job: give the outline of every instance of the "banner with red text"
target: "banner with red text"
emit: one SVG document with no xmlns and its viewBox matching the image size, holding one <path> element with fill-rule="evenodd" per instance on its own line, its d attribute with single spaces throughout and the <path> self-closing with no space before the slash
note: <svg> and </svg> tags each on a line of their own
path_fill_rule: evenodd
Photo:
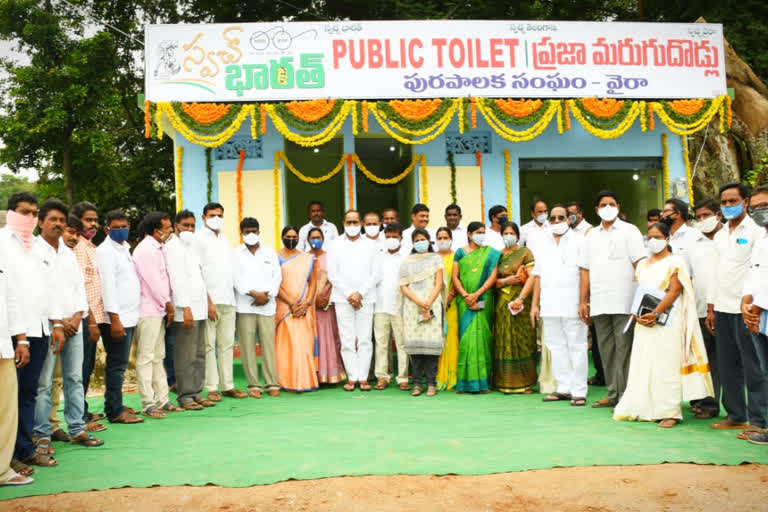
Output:
<svg viewBox="0 0 768 512">
<path fill-rule="evenodd" d="M 317 98 L 372 99 L 452 97 L 468 96 L 525 98 L 530 97 L 709 98 L 726 94 L 725 59 L 721 24 L 626 23 L 610 22 L 442 21 L 289 22 L 186 25 L 147 25 L 145 45 L 145 93 L 150 101 L 221 102 L 313 99 Z"/>
</svg>

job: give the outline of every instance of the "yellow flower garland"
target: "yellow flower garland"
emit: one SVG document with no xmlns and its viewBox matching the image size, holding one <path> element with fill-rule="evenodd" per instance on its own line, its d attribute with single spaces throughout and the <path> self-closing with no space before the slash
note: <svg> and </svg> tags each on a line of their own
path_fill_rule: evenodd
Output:
<svg viewBox="0 0 768 512">
<path fill-rule="evenodd" d="M 367 169 L 361 161 L 358 155 L 356 153 L 351 155 L 357 169 L 361 171 L 368 179 L 378 184 L 387 185 L 392 185 L 398 183 L 407 177 L 419 162 L 425 157 L 419 154 L 413 155 L 412 161 L 406 169 L 395 177 L 386 179 L 375 176 L 369 169 Z M 345 154 L 342 158 L 342 166 L 344 160 L 348 157 Z"/>
<path fill-rule="evenodd" d="M 239 129 L 244 121 L 255 109 L 256 105 L 245 105 L 241 110 L 230 126 L 220 133 L 215 135 L 207 136 L 194 133 L 183 123 L 174 110 L 171 104 L 166 102 L 161 102 L 157 104 L 157 115 L 159 116 L 161 112 L 165 113 L 166 117 L 177 132 L 182 134 L 188 141 L 200 146 L 211 147 L 217 147 L 221 145 L 231 138 Z M 161 134 L 162 130 L 157 130 Z"/>
<path fill-rule="evenodd" d="M 343 154 L 338 164 L 330 171 L 324 175 L 316 178 L 307 176 L 299 171 L 287 158 L 284 152 L 278 150 L 275 154 L 275 165 L 277 166 L 280 160 L 282 160 L 286 168 L 292 172 L 297 178 L 306 183 L 315 184 L 322 183 L 332 178 L 343 169 L 347 156 Z"/>
<path fill-rule="evenodd" d="M 458 119 L 459 133 L 463 135 L 464 133 L 464 109 L 463 102 L 459 102 L 458 113 Z"/>
<path fill-rule="evenodd" d="M 662 155 L 663 165 L 663 176 L 664 198 L 668 198 L 669 196 L 670 179 L 669 172 L 668 154 L 667 135 L 666 133 L 662 133 L 661 138 L 663 151 Z"/>
<path fill-rule="evenodd" d="M 428 180 L 426 159 L 426 155 L 422 153 L 420 164 L 420 179 L 421 201 L 424 205 L 428 204 Z"/>
<path fill-rule="evenodd" d="M 616 138 L 624 134 L 631 126 L 635 121 L 640 113 L 641 109 L 645 108 L 645 102 L 642 101 L 634 102 L 631 107 L 625 118 L 616 128 L 608 130 L 599 128 L 594 126 L 584 117 L 582 113 L 575 105 L 573 100 L 568 100 L 568 104 L 573 115 L 586 131 L 596 137 L 604 139 L 611 139 Z"/>
<path fill-rule="evenodd" d="M 266 112 L 272 120 L 278 131 L 287 139 L 295 143 L 305 147 L 309 147 L 318 146 L 326 143 L 336 136 L 354 105 L 354 102 L 345 102 L 334 119 L 319 133 L 312 135 L 303 135 L 291 131 L 285 123 L 275 111 L 275 107 L 271 104 L 265 105 Z"/>
<path fill-rule="evenodd" d="M 351 110 L 352 128 L 352 132 L 354 136 L 358 136 L 358 130 L 357 107 L 357 102 L 353 100 L 349 100 L 349 102 L 353 103 Z"/>
<path fill-rule="evenodd" d="M 652 102 L 653 109 L 662 121 L 668 128 L 672 132 L 678 135 L 690 135 L 704 128 L 712 119 L 716 114 L 720 113 L 721 119 L 720 129 L 722 133 L 725 131 L 722 120 L 727 114 L 724 113 L 722 107 L 726 96 L 723 96 L 713 99 L 707 112 L 696 122 L 689 124 L 680 124 L 673 120 L 666 112 L 661 104 L 657 102 Z"/>
<path fill-rule="evenodd" d="M 176 211 L 180 211 L 183 207 L 182 186 L 182 163 L 183 153 L 184 147 L 179 145 L 176 149 L 175 172 L 175 181 L 176 203 Z"/>
<path fill-rule="evenodd" d="M 502 152 L 504 160 L 504 167 L 505 183 L 506 195 L 507 211 L 512 213 L 511 177 L 510 175 L 511 159 L 511 155 L 509 150 L 505 148 Z"/>
<path fill-rule="evenodd" d="M 376 107 L 375 103 L 369 104 L 368 108 L 381 127 L 383 128 L 388 135 L 402 143 L 414 145 L 417 144 L 424 144 L 430 142 L 443 133 L 450 123 L 456 111 L 458 103 L 461 99 L 459 97 L 447 111 L 441 119 L 437 121 L 431 126 L 422 130 L 410 130 L 400 126 L 395 122 L 388 123 Z M 431 134 L 419 139 L 409 139 L 402 136 L 395 131 L 392 127 L 404 133 L 415 136 L 425 135 L 431 132 Z"/>
<path fill-rule="evenodd" d="M 692 206 L 694 205 L 694 197 L 692 179 L 691 166 L 689 158 L 689 151 L 687 139 L 687 136 L 681 135 L 682 146 L 683 150 L 683 158 L 686 171 L 687 182 L 688 186 L 688 191 L 689 205 Z"/>
<path fill-rule="evenodd" d="M 477 108 L 488 123 L 496 132 L 501 137 L 512 142 L 520 142 L 532 140 L 543 132 L 547 127 L 551 121 L 553 116 L 557 114 L 559 110 L 559 102 L 555 101 L 551 102 L 547 110 L 540 120 L 530 127 L 524 130 L 520 131 L 513 130 L 507 127 L 502 121 L 498 119 L 488 107 L 481 100 L 476 103 Z"/>
<path fill-rule="evenodd" d="M 275 232 L 275 246 L 279 248 L 281 226 L 280 203 L 280 188 L 279 184 L 280 180 L 280 170 L 279 165 L 281 152 L 277 151 L 275 154 L 273 174 L 274 204 Z"/>
<path fill-rule="evenodd" d="M 157 127 L 157 139 L 162 141 L 163 135 L 162 116 L 162 112 L 160 108 L 157 108 L 155 114 L 155 123 Z"/>
</svg>

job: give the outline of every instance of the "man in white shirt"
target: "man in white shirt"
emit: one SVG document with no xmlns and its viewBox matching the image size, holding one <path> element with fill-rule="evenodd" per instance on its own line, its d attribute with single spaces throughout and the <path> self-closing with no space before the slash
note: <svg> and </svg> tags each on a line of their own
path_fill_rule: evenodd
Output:
<svg viewBox="0 0 768 512">
<path fill-rule="evenodd" d="M 386 252 L 385 241 L 385 237 L 383 233 L 382 226 L 380 219 L 379 214 L 373 211 L 369 211 L 363 217 L 363 229 L 365 234 L 365 238 L 375 245 L 378 252 Z"/>
<path fill-rule="evenodd" d="M 693 240 L 698 238 L 701 233 L 687 224 L 689 217 L 689 205 L 677 198 L 673 198 L 666 201 L 660 215 L 660 222 L 666 225 L 670 228 L 670 239 L 669 244 L 674 254 L 680 256 L 686 263 L 690 275 L 691 264 L 690 257 L 686 253 Z"/>
<path fill-rule="evenodd" d="M 310 250 L 307 240 L 307 234 L 312 227 L 317 227 L 321 229 L 324 236 L 325 244 L 329 246 L 331 242 L 339 237 L 339 233 L 335 225 L 324 219 L 324 206 L 322 201 L 314 200 L 309 203 L 308 212 L 311 221 L 301 227 L 299 231 L 299 242 L 297 248 L 301 251 L 306 252 Z"/>
<path fill-rule="evenodd" d="M 765 371 L 759 353 L 745 324 L 741 309 L 743 293 L 749 271 L 750 261 L 755 243 L 765 236 L 765 230 L 756 224 L 746 213 L 749 202 L 749 189 L 741 183 L 728 183 L 720 187 L 719 193 L 722 216 L 729 222 L 714 237 L 716 252 L 716 279 L 708 300 L 707 327 L 715 334 L 717 345 L 717 363 L 722 386 L 722 401 L 728 417 L 712 424 L 712 428 L 746 430 L 738 436 L 744 439 L 755 429 L 766 429 L 768 409 L 768 391 L 765 380 Z M 744 391 L 746 386 L 746 400 Z"/>
<path fill-rule="evenodd" d="M 433 243 L 435 240 L 435 235 L 434 231 L 428 228 L 430 210 L 425 204 L 417 203 L 412 208 L 411 213 L 412 225 L 403 231 L 402 236 L 402 241 L 400 253 L 406 256 L 410 254 L 413 248 L 412 236 L 415 228 L 422 228 L 427 230 L 430 235 L 430 239 Z"/>
<path fill-rule="evenodd" d="M 394 223 L 399 223 L 399 215 L 397 209 L 390 207 L 382 210 L 382 222 L 384 226 Z"/>
<path fill-rule="evenodd" d="M 175 217 L 174 228 L 176 236 L 162 246 L 167 260 L 172 300 L 174 305 L 173 332 L 173 363 L 175 375 L 178 405 L 187 410 L 201 410 L 205 406 L 210 406 L 214 403 L 203 398 L 202 393 L 205 382 L 205 322 L 208 318 L 210 298 L 207 293 L 200 261 L 193 246 L 195 237 L 195 216 L 190 210 L 181 210 Z"/>
<path fill-rule="evenodd" d="M 570 228 L 573 232 L 585 235 L 588 230 L 592 228 L 592 225 L 587 222 L 584 218 L 583 211 L 583 207 L 582 203 L 573 201 L 566 204 L 566 209 L 568 213 L 569 223 Z"/>
<path fill-rule="evenodd" d="M 236 294 L 237 322 L 237 333 L 240 344 L 243 368 L 247 381 L 249 395 L 254 398 L 262 398 L 262 387 L 259 380 L 258 364 L 255 348 L 257 336 L 261 347 L 261 365 L 266 388 L 270 396 L 279 396 L 279 390 L 275 354 L 275 328 L 276 298 L 279 292 L 282 279 L 281 269 L 275 250 L 262 245 L 259 238 L 259 221 L 251 217 L 245 217 L 239 225 L 244 244 L 234 250 L 233 265 L 233 278 Z"/>
<path fill-rule="evenodd" d="M 705 419 L 719 416 L 720 408 L 720 383 L 716 353 L 716 339 L 706 326 L 707 306 L 708 297 L 715 282 L 716 249 L 713 240 L 715 235 L 722 227 L 719 203 L 711 198 L 697 203 L 694 207 L 694 213 L 696 221 L 695 236 L 690 237 L 689 243 L 683 253 L 689 268 L 697 305 L 697 312 L 709 363 L 715 396 L 699 400 L 691 401 L 691 409 L 698 419 Z"/>
<path fill-rule="evenodd" d="M 65 342 L 65 336 L 62 316 L 52 283 L 44 278 L 48 273 L 35 247 L 42 242 L 31 235 L 38 223 L 38 203 L 36 197 L 26 192 L 12 194 L 8 201 L 7 224 L 0 232 L 0 249 L 4 254 L 9 279 L 15 287 L 18 305 L 25 324 L 25 339 L 14 339 L 14 347 L 25 344 L 29 352 L 29 364 L 17 369 L 18 391 L 17 395 L 18 413 L 18 426 L 13 459 L 22 463 L 44 465 L 56 464 L 45 457 L 35 453 L 34 430 L 36 399 L 39 378 L 50 344 L 57 349 Z M 33 469 L 25 467 L 19 472 L 24 476 L 32 475 Z"/>
<path fill-rule="evenodd" d="M 24 485 L 32 483 L 33 479 L 17 473 L 10 467 L 14 451 L 18 425 L 18 395 L 17 372 L 28 365 L 30 355 L 25 333 L 26 322 L 18 300 L 17 289 L 22 283 L 12 278 L 10 268 L 6 259 L 4 247 L 0 244 L 0 387 L 3 391 L 0 395 L 0 485 Z M 31 474 L 32 468 L 27 468 L 26 474 Z"/>
<path fill-rule="evenodd" d="M 388 224 L 384 231 L 386 248 L 384 252 L 379 253 L 374 261 L 374 269 L 380 275 L 380 280 L 376 286 L 376 299 L 374 313 L 374 330 L 376 350 L 375 357 L 375 377 L 378 379 L 374 389 L 382 390 L 388 387 L 392 377 L 390 369 L 392 357 L 391 341 L 394 336 L 397 355 L 398 368 L 396 380 L 400 390 L 409 390 L 408 377 L 408 356 L 405 351 L 403 340 L 402 320 L 396 308 L 397 297 L 399 292 L 399 270 L 404 256 L 399 251 L 402 239 L 402 229 L 398 223 Z"/>
<path fill-rule="evenodd" d="M 596 211 L 602 222 L 587 233 L 581 281 L 579 315 L 586 324 L 591 317 L 596 327 L 607 385 L 607 396 L 594 403 L 592 407 L 614 407 L 618 402 L 626 387 L 633 335 L 632 329 L 624 333 L 635 291 L 634 273 L 637 263 L 647 256 L 642 235 L 636 227 L 618 219 L 620 205 L 615 194 L 610 191 L 600 191 L 595 199 Z"/>
<path fill-rule="evenodd" d="M 202 219 L 204 224 L 203 228 L 197 231 L 193 245 L 200 261 L 209 298 L 208 315 L 205 325 L 206 359 L 206 369 L 205 388 L 208 393 L 208 399 L 214 402 L 221 401 L 222 395 L 237 398 L 243 398 L 247 396 L 244 392 L 235 388 L 233 374 L 233 354 L 236 316 L 234 292 L 232 277 L 232 248 L 222 232 L 224 208 L 220 203 L 208 203 L 203 210 Z"/>
<path fill-rule="evenodd" d="M 452 238 L 452 245 L 451 250 L 454 252 L 463 247 L 468 246 L 468 240 L 466 230 L 460 223 L 462 219 L 462 212 L 460 206 L 454 204 L 450 204 L 445 209 L 444 218 L 446 222 L 446 226 L 451 230 Z"/>
<path fill-rule="evenodd" d="M 61 201 L 50 199 L 41 205 L 39 225 L 41 234 L 34 249 L 37 255 L 44 263 L 44 279 L 53 284 L 53 293 L 59 301 L 66 340 L 62 347 L 49 347 L 38 383 L 34 430 L 37 438 L 36 445 L 39 450 L 48 451 L 51 447 L 52 430 L 50 421 L 52 380 L 57 358 L 61 360 L 65 404 L 64 413 L 71 441 L 89 447 L 100 446 L 104 442 L 91 436 L 85 431 L 84 410 L 84 390 L 82 380 L 83 354 L 82 318 L 88 311 L 84 277 L 73 253 L 63 242 L 64 231 L 67 221 L 68 209 Z"/>
<path fill-rule="evenodd" d="M 502 226 L 508 222 L 508 213 L 506 207 L 499 205 L 495 205 L 489 209 L 488 214 L 490 225 L 485 234 L 484 242 L 484 246 L 489 246 L 501 252 L 505 247 L 501 234 Z"/>
<path fill-rule="evenodd" d="M 348 379 L 343 389 L 351 392 L 358 383 L 363 392 L 371 389 L 367 381 L 372 357 L 372 326 L 374 306 L 376 295 L 375 290 L 378 274 L 374 270 L 373 264 L 377 251 L 373 244 L 361 236 L 361 220 L 359 212 L 352 210 L 345 212 L 344 221 L 345 234 L 333 243 L 328 252 L 328 278 L 332 285 L 331 299 L 335 307 L 338 328 L 341 344 L 341 353 Z"/>
<path fill-rule="evenodd" d="M 545 232 L 548 225 L 548 220 L 549 211 L 546 202 L 542 200 L 534 200 L 531 205 L 530 209 L 532 220 L 522 225 L 520 229 L 521 233 L 520 238 L 520 245 L 525 245 L 535 254 L 535 239 L 538 234 Z"/>
<path fill-rule="evenodd" d="M 542 399 L 546 402 L 568 400 L 575 406 L 584 406 L 586 402 L 588 370 L 587 339 L 587 323 L 581 320 L 578 313 L 581 276 L 585 239 L 581 234 L 569 229 L 569 225 L 566 207 L 562 205 L 555 205 L 550 212 L 549 227 L 550 234 L 541 236 L 539 240 L 540 256 L 536 261 L 532 274 L 534 278 L 529 280 L 516 301 L 515 308 L 521 308 L 525 299 L 533 288 L 533 297 L 530 315 L 534 323 L 541 317 L 544 327 L 543 342 L 551 354 L 552 372 L 557 384 L 557 390 Z"/>
<path fill-rule="evenodd" d="M 130 424 L 143 422 L 143 418 L 135 416 L 135 411 L 124 407 L 122 391 L 125 371 L 128 365 L 134 329 L 138 322 L 140 306 L 140 285 L 127 241 L 130 231 L 128 219 L 123 210 L 112 210 L 105 215 L 105 229 L 107 237 L 97 248 L 96 253 L 101 285 L 104 309 L 107 314 L 106 323 L 99 325 L 106 355 L 104 411 L 110 422 Z"/>
<path fill-rule="evenodd" d="M 741 307 L 745 322 L 752 336 L 753 343 L 761 361 L 765 364 L 768 359 L 768 315 L 768 264 L 768 186 L 764 185 L 754 190 L 750 199 L 749 215 L 756 224 L 763 229 L 762 237 L 755 242 L 751 258 L 749 274 L 745 282 Z M 768 445 L 768 432 L 753 433 L 748 436 L 749 441 L 756 444 Z"/>
</svg>

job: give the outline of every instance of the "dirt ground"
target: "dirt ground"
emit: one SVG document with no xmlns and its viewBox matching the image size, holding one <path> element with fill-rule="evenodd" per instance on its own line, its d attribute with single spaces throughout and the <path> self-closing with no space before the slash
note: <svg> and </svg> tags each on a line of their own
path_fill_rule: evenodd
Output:
<svg viewBox="0 0 768 512">
<path fill-rule="evenodd" d="M 564 468 L 480 476 L 376 476 L 333 478 L 305 481 L 290 481 L 271 485 L 246 488 L 196 487 L 158 487 L 146 489 L 129 488 L 26 498 L 0 503 L 0 510 L 17 512 L 70 511 L 74 512 L 107 511 L 175 512 L 206 511 L 232 512 L 289 510 L 308 511 L 382 511 L 386 512 L 419 511 L 543 511 L 594 512 L 611 511 L 768 510 L 768 466 L 748 465 L 733 467 L 680 464 L 646 466 Z"/>
</svg>

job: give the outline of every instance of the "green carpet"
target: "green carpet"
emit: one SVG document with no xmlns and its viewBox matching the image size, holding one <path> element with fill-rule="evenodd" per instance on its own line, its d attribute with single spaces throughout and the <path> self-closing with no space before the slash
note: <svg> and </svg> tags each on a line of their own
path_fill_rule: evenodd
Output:
<svg viewBox="0 0 768 512">
<path fill-rule="evenodd" d="M 308 394 L 238 400 L 226 398 L 215 408 L 180 413 L 163 420 L 149 420 L 139 425 L 112 425 L 100 435 L 107 442 L 103 447 L 88 449 L 55 442 L 59 467 L 37 469 L 33 485 L 15 488 L 0 487 L 0 499 L 61 492 L 130 487 L 213 484 L 236 487 L 290 480 L 350 475 L 431 474 L 482 474 L 570 466 L 655 464 L 665 462 L 736 465 L 745 462 L 768 464 L 768 449 L 736 439 L 734 431 L 716 431 L 709 427 L 710 421 L 693 420 L 688 413 L 682 425 L 666 430 L 653 423 L 614 422 L 609 409 L 575 408 L 566 402 L 542 403 L 541 395 L 507 396 L 495 392 L 488 395 L 458 395 L 452 392 L 439 393 L 437 397 L 414 397 L 393 387 L 385 391 L 347 393 L 337 387 Z M 139 408 L 138 395 L 126 396 L 127 405 Z M 589 400 L 600 399 L 605 388 L 593 388 Z M 238 385 L 244 387 L 241 368 L 237 365 Z M 94 398 L 95 410 L 100 411 L 104 401 Z"/>
</svg>

